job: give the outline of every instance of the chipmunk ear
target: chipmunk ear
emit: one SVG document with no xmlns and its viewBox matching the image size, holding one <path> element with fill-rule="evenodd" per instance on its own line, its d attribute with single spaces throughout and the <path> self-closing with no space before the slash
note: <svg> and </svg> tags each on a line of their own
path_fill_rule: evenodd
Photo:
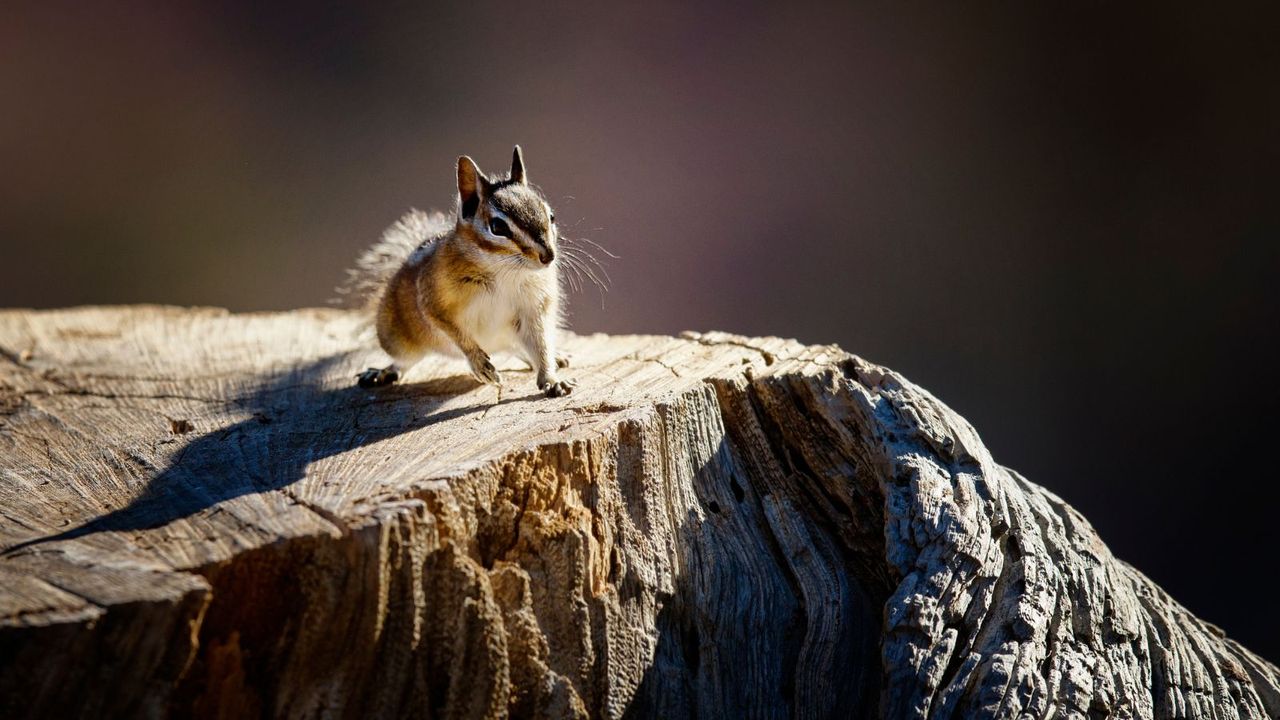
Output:
<svg viewBox="0 0 1280 720">
<path fill-rule="evenodd" d="M 460 201 L 460 210 L 462 218 L 469 218 L 474 216 L 479 206 L 483 194 L 488 184 L 487 180 L 474 161 L 468 156 L 463 155 L 458 158 L 457 169 L 458 189 Z"/>
<path fill-rule="evenodd" d="M 510 178 L 514 181 L 520 184 L 527 184 L 525 169 L 520 146 L 518 144 L 514 146 L 512 165 Z"/>
</svg>

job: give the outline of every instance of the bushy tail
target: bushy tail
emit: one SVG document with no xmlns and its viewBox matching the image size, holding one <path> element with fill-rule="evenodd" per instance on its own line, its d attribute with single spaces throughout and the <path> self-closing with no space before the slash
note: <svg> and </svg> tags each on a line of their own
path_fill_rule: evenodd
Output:
<svg viewBox="0 0 1280 720">
<path fill-rule="evenodd" d="M 434 241 L 451 231 L 453 224 L 445 214 L 438 212 L 428 212 L 412 209 L 384 231 L 381 238 L 358 257 L 353 268 L 347 270 L 348 279 L 335 290 L 339 295 L 335 302 L 342 305 L 360 307 L 370 310 L 375 307 L 386 284 L 393 274 L 417 252 L 426 251 Z"/>
</svg>

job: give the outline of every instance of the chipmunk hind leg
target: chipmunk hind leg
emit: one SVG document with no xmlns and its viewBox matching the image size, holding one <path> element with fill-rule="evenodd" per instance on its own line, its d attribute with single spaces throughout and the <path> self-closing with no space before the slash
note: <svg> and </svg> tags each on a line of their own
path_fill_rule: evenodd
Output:
<svg viewBox="0 0 1280 720">
<path fill-rule="evenodd" d="M 388 338 L 382 338 L 383 349 L 391 356 L 392 363 L 382 368 L 374 367 L 369 368 L 357 376 L 359 386 L 369 388 L 393 384 L 402 378 L 405 372 L 418 363 L 427 353 L 429 349 L 414 342 L 405 342 L 403 338 L 392 338 L 388 343 Z"/>
<path fill-rule="evenodd" d="M 421 360 L 424 354 L 419 354 L 411 356 L 392 354 L 393 362 L 383 368 L 371 367 L 357 375 L 358 385 L 365 388 L 380 387 L 393 384 L 402 378 L 407 371 Z"/>
<path fill-rule="evenodd" d="M 392 364 L 382 368 L 371 367 L 357 376 L 359 386 L 368 388 L 386 386 L 396 382 L 438 344 L 438 339 L 427 321 L 416 310 L 415 297 L 411 283 L 393 281 L 392 286 L 380 303 L 376 320 L 378 339 L 382 349 L 392 358 Z"/>
</svg>

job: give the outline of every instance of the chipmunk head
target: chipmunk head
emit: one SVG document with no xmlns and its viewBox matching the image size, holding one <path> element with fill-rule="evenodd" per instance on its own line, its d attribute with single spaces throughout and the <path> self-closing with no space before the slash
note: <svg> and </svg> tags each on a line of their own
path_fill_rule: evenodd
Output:
<svg viewBox="0 0 1280 720">
<path fill-rule="evenodd" d="M 481 253 L 516 258 L 530 266 L 539 268 L 551 265 L 556 258 L 557 234 L 554 215 L 549 205 L 538 191 L 529 185 L 520 147 L 514 147 L 511 171 L 508 177 L 494 180 L 485 176 L 469 156 L 459 157 L 457 166 L 459 199 L 458 231 L 467 235 Z"/>
</svg>

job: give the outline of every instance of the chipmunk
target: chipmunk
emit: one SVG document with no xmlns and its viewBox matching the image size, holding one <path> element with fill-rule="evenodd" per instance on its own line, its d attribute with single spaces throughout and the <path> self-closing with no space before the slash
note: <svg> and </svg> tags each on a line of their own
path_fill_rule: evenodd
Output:
<svg viewBox="0 0 1280 720">
<path fill-rule="evenodd" d="M 368 369 L 357 376 L 361 388 L 390 385 L 428 354 L 462 353 L 479 382 L 500 385 L 501 379 L 490 358 L 491 353 L 508 350 L 524 358 L 536 373 L 537 387 L 549 397 L 567 395 L 576 383 L 557 375 L 569 363 L 556 354 L 556 341 L 561 321 L 559 264 L 557 260 L 558 233 L 554 213 L 542 195 L 530 185 L 520 146 L 514 148 L 510 173 L 506 178 L 489 179 L 468 155 L 457 158 L 458 199 L 455 218 L 412 210 L 386 231 L 381 240 L 359 258 L 352 285 L 371 294 L 379 343 L 393 361 L 389 366 Z"/>
</svg>

